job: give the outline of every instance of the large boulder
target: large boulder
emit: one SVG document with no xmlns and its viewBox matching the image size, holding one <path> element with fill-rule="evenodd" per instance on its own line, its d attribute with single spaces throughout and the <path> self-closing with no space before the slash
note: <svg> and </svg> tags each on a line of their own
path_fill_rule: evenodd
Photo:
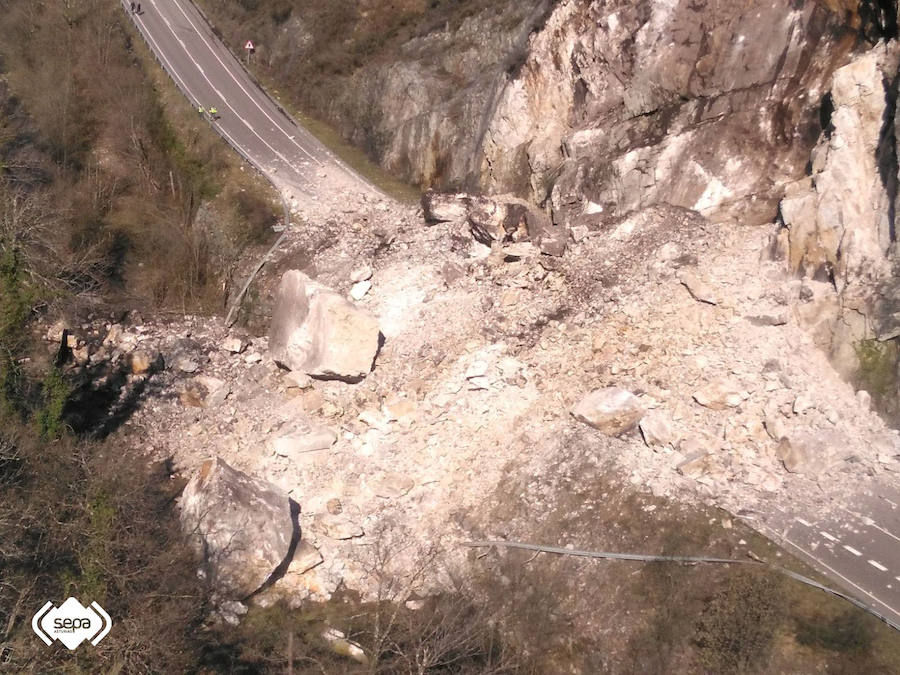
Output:
<svg viewBox="0 0 900 675">
<path fill-rule="evenodd" d="M 283 275 L 278 291 L 269 336 L 269 348 L 274 359 L 289 369 L 304 372 L 313 377 L 351 381 L 360 381 L 370 372 L 379 347 L 379 327 L 376 318 L 370 313 L 352 303 L 337 293 L 315 282 L 299 271 L 291 270 Z"/>
<path fill-rule="evenodd" d="M 206 461 L 185 488 L 180 503 L 182 524 L 203 556 L 210 579 L 219 591 L 240 599 L 248 596 L 260 588 L 277 570 L 286 568 L 300 532 L 289 497 L 274 485 L 236 470 L 218 457 Z"/>
</svg>

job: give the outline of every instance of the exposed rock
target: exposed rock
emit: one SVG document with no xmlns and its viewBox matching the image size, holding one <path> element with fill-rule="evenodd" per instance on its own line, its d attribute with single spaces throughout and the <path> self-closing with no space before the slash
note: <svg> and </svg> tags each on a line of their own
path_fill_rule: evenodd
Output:
<svg viewBox="0 0 900 675">
<path fill-rule="evenodd" d="M 138 375 L 146 374 L 152 367 L 154 359 L 146 351 L 138 350 L 131 353 L 130 360 L 131 370 L 133 374 Z"/>
<path fill-rule="evenodd" d="M 358 381 L 364 378 L 371 370 L 379 345 L 379 330 L 377 321 L 370 313 L 352 304 L 338 294 L 314 282 L 301 272 L 292 270 L 285 273 L 278 290 L 269 336 L 269 348 L 274 359 L 292 370 L 300 370 L 314 377 Z"/>
<path fill-rule="evenodd" d="M 422 197 L 422 204 L 425 220 L 430 223 L 445 222 L 462 222 L 467 219 L 471 201 L 470 195 L 460 194 L 443 194 L 428 190 Z"/>
<path fill-rule="evenodd" d="M 303 574 L 314 568 L 323 562 L 323 557 L 320 551 L 314 546 L 305 540 L 301 540 L 298 544 L 287 570 L 286 575 L 295 574 Z"/>
<path fill-rule="evenodd" d="M 320 531 L 327 537 L 338 540 L 344 540 L 356 538 L 364 536 L 364 532 L 362 528 L 343 515 L 337 515 L 329 513 L 324 513 L 316 516 L 314 523 L 316 530 Z"/>
<path fill-rule="evenodd" d="M 371 279 L 373 272 L 371 265 L 366 264 L 354 269 L 351 273 L 350 278 L 351 282 L 356 283 Z"/>
<path fill-rule="evenodd" d="M 671 422 L 667 416 L 658 411 L 651 411 L 642 417 L 639 423 L 639 427 L 644 440 L 647 445 L 651 447 L 658 446 L 664 446 L 674 442 L 675 437 Z"/>
<path fill-rule="evenodd" d="M 221 379 L 208 376 L 197 376 L 180 385 L 179 397 L 183 405 L 197 407 L 214 407 L 224 402 L 230 392 L 230 386 Z"/>
<path fill-rule="evenodd" d="M 246 342 L 239 337 L 233 336 L 222 341 L 221 345 L 221 349 L 236 354 L 242 353 L 246 347 Z"/>
<path fill-rule="evenodd" d="M 334 628 L 329 627 L 323 631 L 322 637 L 334 653 L 343 656 L 347 657 L 363 665 L 368 665 L 369 661 L 362 647 L 357 643 L 347 639 L 344 633 Z"/>
<path fill-rule="evenodd" d="M 710 286 L 702 280 L 691 270 L 686 269 L 678 272 L 678 279 L 687 289 L 690 293 L 692 297 L 698 301 L 713 305 L 717 305 L 717 300 L 714 292 Z"/>
<path fill-rule="evenodd" d="M 690 454 L 676 466 L 678 473 L 684 476 L 695 480 L 709 473 L 710 468 L 709 464 L 711 455 L 703 451 L 697 451 Z"/>
<path fill-rule="evenodd" d="M 789 434 L 780 440 L 777 452 L 785 467 L 789 472 L 817 475 L 826 471 L 834 465 L 852 456 L 848 439 L 838 432 L 826 430 L 812 430 L 802 429 Z"/>
<path fill-rule="evenodd" d="M 119 324 L 112 324 L 110 327 L 103 341 L 103 345 L 108 345 L 115 346 L 121 341 L 123 333 L 123 327 Z"/>
<path fill-rule="evenodd" d="M 725 379 L 719 379 L 694 392 L 693 397 L 696 402 L 705 407 L 716 410 L 737 407 L 749 396 L 738 384 Z"/>
<path fill-rule="evenodd" d="M 370 281 L 364 280 L 356 283 L 351 287 L 350 294 L 351 298 L 357 301 L 362 300 L 371 288 L 372 284 Z"/>
<path fill-rule="evenodd" d="M 470 211 L 468 216 L 473 237 L 483 244 L 490 245 L 494 241 L 506 241 L 508 234 L 505 227 L 507 212 L 505 205 L 500 204 L 493 200 L 481 198 L 477 200 Z"/>
<path fill-rule="evenodd" d="M 609 435 L 618 435 L 634 427 L 643 415 L 643 410 L 637 397 L 627 390 L 611 387 L 594 391 L 582 399 L 571 411 L 575 418 Z"/>
<path fill-rule="evenodd" d="M 231 626 L 235 626 L 239 625 L 241 617 L 245 615 L 248 611 L 248 607 L 239 601 L 231 600 L 225 600 L 217 603 L 214 615 L 227 624 Z"/>
<path fill-rule="evenodd" d="M 337 436 L 333 430 L 320 425 L 305 425 L 288 434 L 279 436 L 273 439 L 271 443 L 274 453 L 278 455 L 293 458 L 304 453 L 328 449 L 336 442 Z"/>
<path fill-rule="evenodd" d="M 188 357 L 179 357 L 176 361 L 175 366 L 179 371 L 190 374 L 196 372 L 199 368 L 199 364 L 194 360 Z"/>
<path fill-rule="evenodd" d="M 213 585 L 237 598 L 246 597 L 261 587 L 278 568 L 287 564 L 292 545 L 299 531 L 289 498 L 275 486 L 236 470 L 220 459 L 206 460 L 185 488 L 180 500 L 182 525 L 203 555 Z"/>
<path fill-rule="evenodd" d="M 392 499 L 402 497 L 411 491 L 416 483 L 407 475 L 395 472 L 390 472 L 383 476 L 380 480 L 376 480 L 374 490 L 376 496 L 387 499 Z"/>
</svg>

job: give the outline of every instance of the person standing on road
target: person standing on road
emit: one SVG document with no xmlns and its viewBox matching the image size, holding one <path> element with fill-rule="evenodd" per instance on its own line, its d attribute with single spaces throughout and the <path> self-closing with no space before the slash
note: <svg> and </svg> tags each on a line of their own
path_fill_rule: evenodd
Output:
<svg viewBox="0 0 900 675">
<path fill-rule="evenodd" d="M 136 12 L 139 16 L 142 12 L 141 11 L 141 4 L 139 3 L 137 3 L 136 8 Z"/>
<path fill-rule="evenodd" d="M 202 105 L 198 105 L 197 110 L 199 115 L 202 116 L 204 115 L 206 111 L 204 107 Z"/>
<path fill-rule="evenodd" d="M 132 1 L 130 4 L 130 8 L 132 13 L 134 14 L 136 10 L 136 3 Z"/>
</svg>

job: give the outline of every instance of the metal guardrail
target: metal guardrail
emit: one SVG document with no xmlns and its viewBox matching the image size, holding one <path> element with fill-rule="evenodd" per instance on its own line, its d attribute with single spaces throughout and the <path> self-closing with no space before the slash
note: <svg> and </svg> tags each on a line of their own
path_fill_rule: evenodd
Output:
<svg viewBox="0 0 900 675">
<path fill-rule="evenodd" d="M 900 631 L 900 625 L 854 597 L 819 583 L 814 580 L 776 565 L 762 561 L 730 559 L 698 556 L 679 556 L 588 551 L 510 541 L 495 540 L 463 543 L 463 547 L 482 548 L 494 546 L 569 556 L 603 559 L 649 562 L 671 562 L 687 564 L 731 564 L 746 565 L 764 568 L 778 573 L 839 598 L 874 616 L 895 630 Z"/>
</svg>

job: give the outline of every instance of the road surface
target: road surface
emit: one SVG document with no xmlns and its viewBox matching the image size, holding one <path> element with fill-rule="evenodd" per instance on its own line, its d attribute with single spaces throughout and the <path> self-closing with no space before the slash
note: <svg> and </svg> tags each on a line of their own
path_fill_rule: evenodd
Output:
<svg viewBox="0 0 900 675">
<path fill-rule="evenodd" d="M 162 65 L 193 107 L 216 108 L 220 119 L 210 121 L 225 140 L 275 184 L 288 199 L 307 202 L 339 197 L 346 200 L 351 193 L 377 195 L 376 189 L 341 162 L 309 132 L 296 124 L 256 85 L 242 65 L 215 35 L 195 6 L 187 0 L 141 0 L 141 14 L 131 14 L 136 26 Z M 130 3 L 122 2 L 123 8 L 130 14 Z"/>
<path fill-rule="evenodd" d="M 796 506 L 779 506 L 777 497 L 770 505 L 768 512 L 748 522 L 791 552 L 815 566 L 839 586 L 872 608 L 900 631 L 900 492 L 897 474 L 886 473 L 861 486 L 852 499 L 836 499 L 826 507 L 814 513 L 797 513 L 803 508 Z"/>
</svg>

